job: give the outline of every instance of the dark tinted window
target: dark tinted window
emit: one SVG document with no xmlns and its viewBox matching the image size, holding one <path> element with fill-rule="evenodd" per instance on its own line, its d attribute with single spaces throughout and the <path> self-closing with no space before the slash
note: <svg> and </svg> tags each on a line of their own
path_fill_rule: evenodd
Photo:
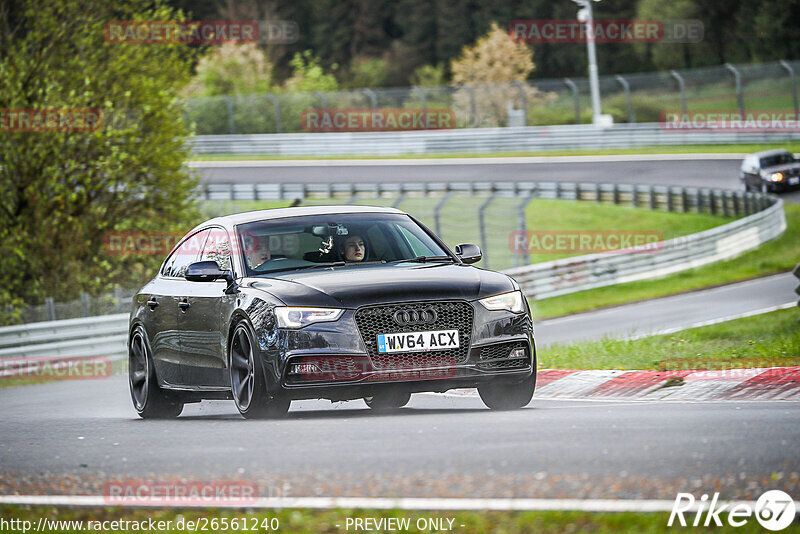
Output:
<svg viewBox="0 0 800 534">
<path fill-rule="evenodd" d="M 192 235 L 185 239 L 171 255 L 165 263 L 162 269 L 161 274 L 168 277 L 184 277 L 186 269 L 190 264 L 196 261 L 199 255 L 206 237 L 208 236 L 210 230 L 203 230 Z"/>
<path fill-rule="evenodd" d="M 209 260 L 214 261 L 219 265 L 222 270 L 231 270 L 231 249 L 229 236 L 226 231 L 220 228 L 212 228 L 205 240 L 205 244 L 199 261 L 204 261 Z"/>
<path fill-rule="evenodd" d="M 784 153 L 762 158 L 761 157 L 760 163 L 762 168 L 769 167 L 786 164 L 794 162 L 794 157 L 788 153 Z"/>
</svg>

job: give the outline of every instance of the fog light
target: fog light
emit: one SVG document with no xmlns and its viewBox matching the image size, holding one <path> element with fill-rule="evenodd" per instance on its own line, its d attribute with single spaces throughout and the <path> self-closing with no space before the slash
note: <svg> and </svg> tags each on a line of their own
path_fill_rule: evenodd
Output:
<svg viewBox="0 0 800 534">
<path fill-rule="evenodd" d="M 511 351 L 509 355 L 509 359 L 516 359 L 525 358 L 526 356 L 526 352 L 525 348 L 516 348 Z"/>
<path fill-rule="evenodd" d="M 297 374 L 301 375 L 314 374 L 320 373 L 320 369 L 315 364 L 311 363 L 300 363 L 298 364 L 294 364 L 291 366 L 289 374 Z"/>
</svg>

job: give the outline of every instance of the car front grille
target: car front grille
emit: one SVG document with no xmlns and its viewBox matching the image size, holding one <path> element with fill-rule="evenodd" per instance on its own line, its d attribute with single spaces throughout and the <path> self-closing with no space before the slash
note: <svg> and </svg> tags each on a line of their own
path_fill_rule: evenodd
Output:
<svg viewBox="0 0 800 534">
<path fill-rule="evenodd" d="M 512 369 L 528 367 L 530 364 L 528 358 L 519 358 L 521 359 L 480 362 L 478 365 L 479 368 L 485 370 L 491 370 Z"/>
<path fill-rule="evenodd" d="M 454 365 L 466 363 L 469 355 L 469 346 L 472 333 L 474 314 L 473 306 L 464 301 L 455 301 L 433 302 L 427 301 L 360 307 L 355 314 L 355 321 L 373 364 L 375 370 L 388 370 L 437 367 L 445 365 Z M 377 334 L 399 333 L 438 330 L 459 330 L 459 347 L 455 349 L 420 352 L 410 352 L 386 354 L 379 354 L 377 350 Z M 435 322 L 422 325 L 411 325 L 401 326 L 395 322 L 394 316 L 397 311 L 420 309 L 421 308 L 433 308 L 436 312 L 437 317 Z"/>
</svg>

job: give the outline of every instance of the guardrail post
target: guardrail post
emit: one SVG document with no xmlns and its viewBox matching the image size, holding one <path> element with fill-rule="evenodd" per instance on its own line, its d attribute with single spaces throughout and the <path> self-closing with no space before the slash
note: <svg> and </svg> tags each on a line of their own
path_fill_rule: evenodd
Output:
<svg viewBox="0 0 800 534">
<path fill-rule="evenodd" d="M 685 187 L 681 187 L 681 196 L 682 210 L 685 214 L 689 211 L 687 191 Z"/>
<path fill-rule="evenodd" d="M 780 63 L 783 68 L 787 70 L 790 76 L 794 111 L 796 120 L 800 121 L 800 110 L 798 107 L 798 99 L 794 69 L 792 67 L 786 60 L 780 60 Z"/>
<path fill-rule="evenodd" d="M 685 83 L 683 77 L 675 70 L 671 70 L 670 74 L 678 83 L 680 92 L 682 115 L 682 120 L 686 120 L 688 116 L 687 102 L 686 98 L 685 87 Z"/>
<path fill-rule="evenodd" d="M 437 204 L 434 209 L 434 219 L 435 223 L 436 233 L 441 239 L 443 239 L 442 234 L 440 223 L 440 215 L 441 211 L 450 198 L 455 192 L 449 191 L 444 196 Z"/>
<path fill-rule="evenodd" d="M 747 192 L 743 195 L 743 200 L 744 214 L 749 216 L 751 212 L 750 208 L 751 200 L 751 193 Z"/>
<path fill-rule="evenodd" d="M 524 126 L 527 126 L 528 108 L 527 103 L 527 99 L 524 86 L 519 80 L 515 80 L 510 83 L 515 86 L 518 91 L 523 113 L 523 122 Z"/>
<path fill-rule="evenodd" d="M 89 297 L 86 292 L 81 292 L 80 297 L 82 308 L 84 318 L 91 316 L 91 310 Z"/>
<path fill-rule="evenodd" d="M 56 320 L 56 316 L 54 304 L 54 301 L 52 297 L 45 297 L 45 306 L 48 320 L 52 321 Z"/>
<path fill-rule="evenodd" d="M 652 186 L 650 186 L 648 191 L 649 195 L 649 209 L 651 210 L 655 210 L 656 208 L 656 199 L 655 188 Z"/>
<path fill-rule="evenodd" d="M 536 198 L 536 185 L 534 187 L 517 208 L 517 229 L 521 235 L 527 236 L 528 232 L 528 223 L 525 216 L 525 211 L 533 199 Z M 520 267 L 520 255 L 524 261 L 523 265 L 530 265 L 531 259 L 530 247 L 527 246 L 524 254 L 518 254 L 514 250 L 514 267 Z"/>
<path fill-rule="evenodd" d="M 731 64 L 727 63 L 723 66 L 733 74 L 734 78 L 736 91 L 737 95 L 737 101 L 739 109 L 740 115 L 744 118 L 745 109 L 744 106 L 742 90 L 741 75 L 738 69 Z"/>
<path fill-rule="evenodd" d="M 697 207 L 697 213 L 701 214 L 702 212 L 703 214 L 704 204 L 705 204 L 703 196 L 703 192 L 699 187 L 696 191 L 695 199 L 695 203 Z"/>
<path fill-rule="evenodd" d="M 796 278 L 800 279 L 800 264 L 798 264 L 793 271 L 793 273 Z M 800 286 L 799 284 L 797 288 L 795 288 L 795 293 L 799 295 L 800 295 Z M 798 307 L 800 307 L 800 298 L 798 301 Z"/>
<path fill-rule="evenodd" d="M 569 78 L 564 78 L 563 81 L 572 92 L 573 96 L 574 108 L 575 120 L 575 124 L 581 124 L 579 94 L 577 85 Z"/>
<path fill-rule="evenodd" d="M 628 82 L 621 75 L 616 75 L 615 78 L 622 86 L 625 94 L 627 113 L 628 119 L 628 123 L 635 123 L 635 115 L 632 109 L 631 97 L 630 92 L 630 86 Z"/>
<path fill-rule="evenodd" d="M 363 90 L 362 88 L 362 93 L 366 95 L 370 100 L 371 104 L 371 109 L 377 109 L 377 98 L 376 94 L 373 90 L 368 88 L 364 88 Z"/>
<path fill-rule="evenodd" d="M 674 210 L 674 202 L 672 194 L 672 189 L 671 187 L 667 187 L 667 211 L 669 212 L 673 212 Z"/>
<path fill-rule="evenodd" d="M 485 223 L 485 211 L 496 196 L 496 192 L 491 192 L 488 198 L 480 207 L 478 211 L 479 219 L 479 227 L 482 252 L 482 259 L 484 267 L 488 269 L 489 267 L 488 247 Z"/>
<path fill-rule="evenodd" d="M 282 133 L 282 124 L 281 115 L 280 102 L 277 96 L 271 93 L 267 93 L 266 95 L 273 103 L 275 117 L 276 123 L 276 133 Z"/>
<path fill-rule="evenodd" d="M 421 102 L 421 107 L 424 112 L 426 109 L 426 95 L 425 91 L 422 87 L 418 86 L 413 86 L 412 91 L 418 94 Z"/>
<path fill-rule="evenodd" d="M 223 99 L 226 104 L 227 109 L 230 134 L 235 134 L 236 132 L 234 113 L 234 108 L 232 99 L 228 96 L 223 96 Z"/>
<path fill-rule="evenodd" d="M 720 197 L 721 199 L 723 215 L 726 217 L 730 216 L 730 212 L 727 200 L 728 200 L 728 194 L 726 191 L 722 191 Z"/>
<path fill-rule="evenodd" d="M 734 211 L 735 216 L 739 217 L 741 212 L 740 205 L 740 200 L 738 192 L 733 192 L 732 196 Z"/>
<path fill-rule="evenodd" d="M 617 183 L 613 183 L 613 202 L 615 205 L 620 203 L 619 189 Z"/>
<path fill-rule="evenodd" d="M 602 203 L 602 193 L 601 184 L 596 182 L 595 187 L 595 198 L 596 202 L 601 203 Z"/>
<path fill-rule="evenodd" d="M 631 201 L 632 207 L 638 207 L 638 186 L 634 184 L 632 187 L 632 192 Z"/>
<path fill-rule="evenodd" d="M 713 215 L 717 215 L 716 196 L 716 195 L 713 189 L 709 189 L 709 201 L 710 213 Z"/>
</svg>

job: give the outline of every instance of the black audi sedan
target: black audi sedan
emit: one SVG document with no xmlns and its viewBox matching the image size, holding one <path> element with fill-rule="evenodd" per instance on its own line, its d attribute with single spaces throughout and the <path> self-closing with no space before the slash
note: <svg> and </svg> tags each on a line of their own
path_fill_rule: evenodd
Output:
<svg viewBox="0 0 800 534">
<path fill-rule="evenodd" d="M 491 409 L 517 409 L 531 402 L 536 380 L 536 356 L 530 308 L 517 283 L 507 275 L 471 266 L 482 258 L 479 247 L 469 244 L 458 245 L 454 252 L 415 218 L 397 209 L 359 206 L 331 206 L 272 209 L 216 218 L 199 225 L 182 238 L 163 263 L 157 275 L 134 296 L 129 329 L 129 385 L 134 407 L 142 418 L 178 417 L 185 404 L 208 399 L 231 399 L 245 418 L 277 417 L 286 413 L 294 399 L 364 400 L 374 410 L 390 410 L 405 406 L 412 393 L 476 387 L 484 403 Z"/>
</svg>

